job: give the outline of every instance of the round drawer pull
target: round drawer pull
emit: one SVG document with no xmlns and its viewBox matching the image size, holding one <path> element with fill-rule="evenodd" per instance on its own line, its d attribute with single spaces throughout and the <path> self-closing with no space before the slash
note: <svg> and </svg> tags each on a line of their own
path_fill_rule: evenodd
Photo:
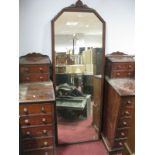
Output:
<svg viewBox="0 0 155 155">
<path fill-rule="evenodd" d="M 45 113 L 45 108 L 43 107 L 41 107 L 41 111 Z"/>
<path fill-rule="evenodd" d="M 44 129 L 42 132 L 44 133 L 42 134 L 47 134 L 47 130 Z"/>
<path fill-rule="evenodd" d="M 44 144 L 44 146 L 48 146 L 48 142 L 46 141 L 42 144 Z"/>
<path fill-rule="evenodd" d="M 40 80 L 43 80 L 43 78 L 44 77 L 40 76 Z"/>
<path fill-rule="evenodd" d="M 25 124 L 29 124 L 29 120 L 27 119 L 24 120 Z"/>
<path fill-rule="evenodd" d="M 46 123 L 46 118 L 42 118 L 42 122 L 45 123 Z"/>
<path fill-rule="evenodd" d="M 26 80 L 30 80 L 30 77 L 26 77 Z"/>
<path fill-rule="evenodd" d="M 43 71 L 43 68 L 41 67 L 38 69 L 41 71 Z"/>
<path fill-rule="evenodd" d="M 131 75 L 131 72 L 128 72 L 128 75 Z"/>
<path fill-rule="evenodd" d="M 119 142 L 119 146 L 123 146 L 123 143 L 121 142 Z"/>
<path fill-rule="evenodd" d="M 129 100 L 128 99 L 127 104 L 131 105 L 132 102 Z"/>
<path fill-rule="evenodd" d="M 120 76 L 120 73 L 118 72 L 115 74 L 118 76 Z"/>
<path fill-rule="evenodd" d="M 28 110 L 29 109 L 25 108 L 22 110 L 26 113 L 28 113 Z"/>
<path fill-rule="evenodd" d="M 127 122 L 123 121 L 123 125 L 127 125 Z"/>
<path fill-rule="evenodd" d="M 121 132 L 121 136 L 125 136 L 125 133 L 123 132 Z"/>
<path fill-rule="evenodd" d="M 125 111 L 124 114 L 128 116 L 131 114 L 127 111 Z"/>
<path fill-rule="evenodd" d="M 132 65 L 129 65 L 128 68 L 132 68 Z"/>
<path fill-rule="evenodd" d="M 33 98 L 36 98 L 36 95 L 32 95 Z"/>
<path fill-rule="evenodd" d="M 30 134 L 30 131 L 26 131 L 26 135 L 29 136 L 30 136 L 31 132 Z"/>
</svg>

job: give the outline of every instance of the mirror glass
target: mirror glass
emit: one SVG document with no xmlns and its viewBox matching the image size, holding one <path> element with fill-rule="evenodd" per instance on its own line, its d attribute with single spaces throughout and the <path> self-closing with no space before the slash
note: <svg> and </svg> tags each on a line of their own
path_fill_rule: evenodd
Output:
<svg viewBox="0 0 155 155">
<path fill-rule="evenodd" d="M 101 66 L 103 62 L 102 58 L 103 50 L 102 52 L 103 40 L 103 24 L 95 14 L 90 12 L 63 12 L 57 19 L 54 23 L 55 50 L 55 63 L 56 85 L 56 98 L 57 120 L 58 143 L 72 143 L 85 141 L 96 140 L 100 137 L 96 125 L 96 117 L 93 110 L 94 98 L 93 99 L 94 91 L 94 84 L 93 79 L 95 75 L 102 75 L 102 68 Z"/>
</svg>

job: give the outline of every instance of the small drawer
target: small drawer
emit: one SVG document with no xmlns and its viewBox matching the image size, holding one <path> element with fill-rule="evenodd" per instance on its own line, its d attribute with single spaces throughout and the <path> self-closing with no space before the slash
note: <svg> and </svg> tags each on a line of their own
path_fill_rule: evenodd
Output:
<svg viewBox="0 0 155 155">
<path fill-rule="evenodd" d="M 131 118 L 123 118 L 119 120 L 118 124 L 118 128 L 123 128 L 132 126 L 131 125 Z"/>
<path fill-rule="evenodd" d="M 20 82 L 36 82 L 45 81 L 49 81 L 49 74 L 45 74 L 44 72 L 44 74 L 38 73 L 33 73 L 29 74 L 22 74 L 20 77 Z"/>
<path fill-rule="evenodd" d="M 47 126 L 32 127 L 25 127 L 21 128 L 21 130 L 23 138 L 31 138 L 35 137 L 48 136 L 53 136 L 54 134 L 54 126 L 50 125 L 45 125 Z"/>
<path fill-rule="evenodd" d="M 30 73 L 48 73 L 49 71 L 49 65 L 27 65 L 23 66 L 20 66 L 20 72 L 21 74 Z"/>
<path fill-rule="evenodd" d="M 120 117 L 131 117 L 133 113 L 134 109 L 132 108 L 122 108 L 120 111 Z"/>
<path fill-rule="evenodd" d="M 40 113 L 45 114 L 49 113 L 53 113 L 54 111 L 54 103 L 42 103 L 38 104 L 37 103 L 33 104 L 20 104 L 19 109 L 20 116 L 24 115 L 28 115 Z"/>
<path fill-rule="evenodd" d="M 29 116 L 31 115 L 27 116 L 23 116 L 19 118 L 21 119 L 19 121 L 21 126 L 25 126 L 36 125 L 44 125 L 53 123 L 53 119 L 54 120 L 52 115 L 48 115 L 45 114 L 41 115 L 37 115 Z"/>
<path fill-rule="evenodd" d="M 24 150 L 23 155 L 55 155 L 54 152 L 54 148 L 53 147 L 49 147 L 45 149 L 38 149 L 30 151 L 31 150 L 27 151 L 25 151 Z"/>
<path fill-rule="evenodd" d="M 114 70 L 113 70 L 111 74 L 111 78 L 119 78 L 130 77 L 134 77 L 134 71 L 122 71 L 118 70 L 120 71 Z"/>
<path fill-rule="evenodd" d="M 117 130 L 116 133 L 116 138 L 124 138 L 128 136 L 128 129 L 123 129 L 121 130 Z"/>
<path fill-rule="evenodd" d="M 31 139 L 23 140 L 23 146 L 24 150 L 28 149 L 43 148 L 51 146 L 54 144 L 54 138 L 53 137 L 50 137 L 46 138 L 35 138 Z"/>
<path fill-rule="evenodd" d="M 129 97 L 123 97 L 121 100 L 121 105 L 122 107 L 126 107 L 127 108 L 128 107 L 129 108 L 133 107 L 131 108 L 134 108 L 135 101 L 135 97 L 131 97 L 133 96 Z"/>
<path fill-rule="evenodd" d="M 135 67 L 134 63 L 113 63 L 112 66 L 112 70 L 134 70 L 135 68 Z"/>
<path fill-rule="evenodd" d="M 125 139 L 120 139 L 114 140 L 113 148 L 121 148 L 125 145 L 124 144 L 127 140 L 127 138 L 123 138 Z"/>
</svg>

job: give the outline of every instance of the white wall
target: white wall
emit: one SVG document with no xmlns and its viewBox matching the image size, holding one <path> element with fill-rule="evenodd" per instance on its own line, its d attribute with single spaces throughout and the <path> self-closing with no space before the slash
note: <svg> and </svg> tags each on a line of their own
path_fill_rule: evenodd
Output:
<svg viewBox="0 0 155 155">
<path fill-rule="evenodd" d="M 37 0 L 19 0 L 19 56 L 23 55 L 29 52 L 40 52 L 46 54 L 51 58 L 51 29 L 50 22 L 53 17 L 63 8 L 72 4 L 76 2 L 76 0 Z M 106 53 L 110 53 L 116 51 L 121 51 L 130 54 L 135 54 L 134 47 L 134 0 L 81 0 L 90 7 L 94 8 L 102 17 L 106 22 Z"/>
</svg>

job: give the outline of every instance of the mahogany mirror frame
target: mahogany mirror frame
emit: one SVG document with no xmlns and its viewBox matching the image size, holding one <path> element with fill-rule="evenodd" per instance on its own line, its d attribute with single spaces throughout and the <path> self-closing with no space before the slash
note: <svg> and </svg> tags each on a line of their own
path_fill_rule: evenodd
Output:
<svg viewBox="0 0 155 155">
<path fill-rule="evenodd" d="M 55 90 L 56 86 L 56 82 L 55 65 L 55 28 L 54 24 L 57 19 L 65 12 L 81 12 L 94 13 L 102 23 L 103 24 L 102 29 L 102 66 L 101 64 L 102 70 L 102 75 L 101 75 L 103 79 L 102 82 L 102 86 L 103 88 L 104 80 L 104 74 L 105 58 L 105 29 L 106 24 L 102 17 L 97 13 L 97 11 L 92 8 L 91 8 L 84 4 L 83 3 L 81 0 L 77 0 L 77 2 L 76 3 L 71 5 L 68 7 L 63 8 L 51 21 L 51 36 L 52 52 L 52 79 L 54 87 Z M 56 122 L 56 142 L 58 145 L 57 128 L 57 119 Z M 101 102 L 103 101 L 103 97 L 102 96 Z M 101 90 L 102 94 L 103 94 L 103 89 Z M 99 132 L 100 134 L 100 131 Z"/>
</svg>

